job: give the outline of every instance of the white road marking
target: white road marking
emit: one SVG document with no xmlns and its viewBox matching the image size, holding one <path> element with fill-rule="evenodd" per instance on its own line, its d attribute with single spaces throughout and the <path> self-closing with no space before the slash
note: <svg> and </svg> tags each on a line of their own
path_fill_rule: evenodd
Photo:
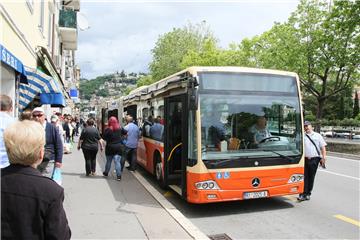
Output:
<svg viewBox="0 0 360 240">
<path fill-rule="evenodd" d="M 320 170 L 319 168 L 319 172 L 323 172 L 339 176 L 348 178 L 353 179 L 359 181 L 360 181 L 360 178 L 355 177 L 342 174 L 333 172 L 332 171 L 324 170 Z"/>
</svg>

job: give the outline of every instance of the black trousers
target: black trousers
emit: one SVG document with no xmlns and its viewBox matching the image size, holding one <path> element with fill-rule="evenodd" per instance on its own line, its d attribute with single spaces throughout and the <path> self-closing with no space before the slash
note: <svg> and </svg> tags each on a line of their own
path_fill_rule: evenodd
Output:
<svg viewBox="0 0 360 240">
<path fill-rule="evenodd" d="M 304 190 L 303 194 L 306 195 L 311 195 L 312 190 L 313 188 L 315 177 L 318 167 L 319 163 L 321 159 L 320 157 L 315 157 L 313 158 L 306 158 L 305 160 L 304 179 Z"/>
<path fill-rule="evenodd" d="M 91 172 L 95 172 L 96 170 L 96 157 L 98 150 L 94 150 L 82 149 L 85 160 L 85 165 L 86 173 L 88 176 Z"/>
</svg>

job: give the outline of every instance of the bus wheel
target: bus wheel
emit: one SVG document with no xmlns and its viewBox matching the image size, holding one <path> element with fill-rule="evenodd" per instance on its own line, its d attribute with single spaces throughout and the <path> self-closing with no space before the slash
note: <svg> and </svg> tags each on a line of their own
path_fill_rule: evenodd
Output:
<svg viewBox="0 0 360 240">
<path fill-rule="evenodd" d="M 156 179 L 158 182 L 160 186 L 160 187 L 165 188 L 166 186 L 164 179 L 162 168 L 162 165 L 160 157 L 157 153 L 154 159 L 155 165 L 155 173 Z"/>
</svg>

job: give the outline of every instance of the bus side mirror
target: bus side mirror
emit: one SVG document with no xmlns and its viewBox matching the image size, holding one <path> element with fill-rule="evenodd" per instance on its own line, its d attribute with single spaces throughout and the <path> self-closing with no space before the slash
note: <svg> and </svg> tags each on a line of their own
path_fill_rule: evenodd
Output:
<svg viewBox="0 0 360 240">
<path fill-rule="evenodd" d="M 195 110 L 195 112 L 198 108 L 198 89 L 196 88 L 199 84 L 197 78 L 195 77 L 191 77 L 189 80 L 189 109 L 191 110 Z"/>
<path fill-rule="evenodd" d="M 195 110 L 195 112 L 198 108 L 198 89 L 195 88 L 190 90 L 189 101 L 189 109 L 191 110 Z"/>
</svg>

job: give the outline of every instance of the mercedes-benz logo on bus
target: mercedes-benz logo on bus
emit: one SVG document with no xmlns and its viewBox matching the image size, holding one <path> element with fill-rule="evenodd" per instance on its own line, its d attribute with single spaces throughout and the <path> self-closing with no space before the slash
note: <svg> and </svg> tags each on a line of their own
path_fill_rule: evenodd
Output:
<svg viewBox="0 0 360 240">
<path fill-rule="evenodd" d="M 252 181 L 252 186 L 255 188 L 259 186 L 260 184 L 260 179 L 258 178 L 254 178 Z"/>
</svg>

